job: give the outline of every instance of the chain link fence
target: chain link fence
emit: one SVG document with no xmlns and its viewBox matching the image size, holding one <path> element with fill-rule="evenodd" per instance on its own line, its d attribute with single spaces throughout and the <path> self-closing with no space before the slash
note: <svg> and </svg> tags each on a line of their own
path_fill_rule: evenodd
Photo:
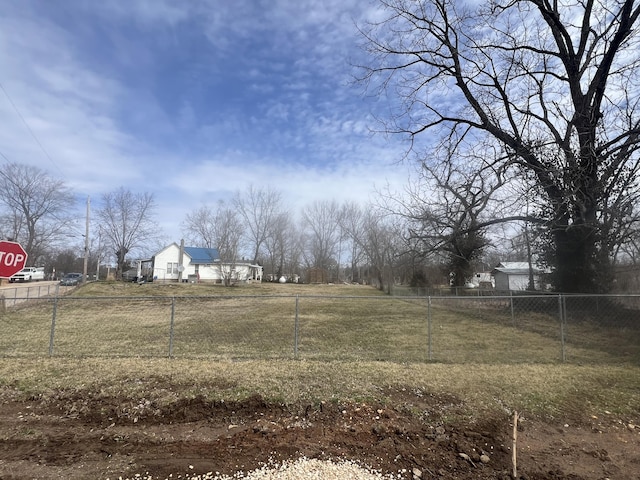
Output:
<svg viewBox="0 0 640 480">
<path fill-rule="evenodd" d="M 43 297 L 63 294 L 72 287 L 61 286 L 57 283 L 39 283 L 13 283 L 14 287 L 8 286 L 3 287 L 0 291 L 0 307 L 9 307 L 14 306 L 21 302 L 33 300 Z"/>
<path fill-rule="evenodd" d="M 471 296 L 371 296 L 364 297 L 296 296 L 83 297 L 55 295 L 42 298 L 6 298 L 0 305 L 0 357 L 88 357 L 172 357 L 223 360 L 268 359 L 307 359 L 312 360 L 465 363 L 535 363 L 640 364 L 640 296 L 517 295 Z"/>
</svg>

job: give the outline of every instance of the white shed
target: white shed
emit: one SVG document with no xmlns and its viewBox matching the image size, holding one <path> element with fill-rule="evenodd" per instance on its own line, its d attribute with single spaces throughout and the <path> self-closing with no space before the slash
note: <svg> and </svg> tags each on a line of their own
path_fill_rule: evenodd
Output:
<svg viewBox="0 0 640 480">
<path fill-rule="evenodd" d="M 499 291 L 519 291 L 526 290 L 529 285 L 529 281 L 530 267 L 528 262 L 500 262 L 492 271 L 493 276 L 495 283 L 495 289 Z M 541 270 L 533 264 L 534 283 L 537 289 L 540 285 L 540 276 Z"/>
</svg>

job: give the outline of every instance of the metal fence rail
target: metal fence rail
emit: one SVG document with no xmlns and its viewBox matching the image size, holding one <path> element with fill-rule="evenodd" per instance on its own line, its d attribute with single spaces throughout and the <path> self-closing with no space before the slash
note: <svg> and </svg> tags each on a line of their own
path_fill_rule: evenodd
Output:
<svg viewBox="0 0 640 480">
<path fill-rule="evenodd" d="M 468 363 L 553 363 L 640 364 L 640 296 L 516 295 L 490 296 L 404 296 L 330 297 L 326 296 L 84 297 L 62 296 L 56 294 L 42 298 L 14 298 L 0 306 L 0 356 L 9 357 L 59 356 L 64 357 L 170 357 L 238 360 L 251 359 L 306 359 L 315 360 Z"/>
</svg>

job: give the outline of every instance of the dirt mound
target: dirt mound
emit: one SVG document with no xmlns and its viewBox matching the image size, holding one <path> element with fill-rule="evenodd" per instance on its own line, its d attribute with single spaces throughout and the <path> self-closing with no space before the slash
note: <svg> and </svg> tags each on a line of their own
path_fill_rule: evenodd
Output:
<svg viewBox="0 0 640 480">
<path fill-rule="evenodd" d="M 211 401 L 202 396 L 184 398 L 162 405 L 143 399 L 104 397 L 98 393 L 66 396 L 63 391 L 51 400 L 18 401 L 6 395 L 0 413 L 0 479 L 47 478 L 81 479 L 130 477 L 137 473 L 163 478 L 218 472 L 231 475 L 238 471 L 250 471 L 270 462 L 275 463 L 301 458 L 353 461 L 384 473 L 399 474 L 401 478 L 448 479 L 507 479 L 511 472 L 511 428 L 509 415 L 467 420 L 460 399 L 401 389 L 388 393 L 394 403 L 383 405 L 360 403 L 341 404 L 328 402 L 299 405 L 270 404 L 257 395 L 240 402 Z M 529 479 L 564 479 L 633 478 L 640 469 L 640 430 L 611 418 L 604 422 L 594 419 L 593 423 L 576 426 L 525 420 L 520 431 L 518 448 L 520 476 Z"/>
</svg>

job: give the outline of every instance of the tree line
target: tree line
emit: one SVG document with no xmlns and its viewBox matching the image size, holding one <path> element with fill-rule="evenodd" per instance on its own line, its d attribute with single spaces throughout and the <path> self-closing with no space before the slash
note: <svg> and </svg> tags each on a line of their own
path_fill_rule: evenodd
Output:
<svg viewBox="0 0 640 480">
<path fill-rule="evenodd" d="M 396 281 L 410 279 L 420 262 L 403 246 L 404 239 L 399 222 L 380 208 L 352 203 L 340 204 L 334 200 L 314 202 L 302 208 L 300 212 L 292 212 L 284 203 L 282 193 L 272 188 L 249 186 L 245 191 L 237 192 L 229 203 L 220 201 L 212 205 L 204 205 L 187 213 L 181 225 L 186 243 L 192 246 L 216 248 L 224 262 L 234 262 L 243 259 L 263 265 L 266 275 L 274 278 L 299 276 L 304 282 L 306 270 L 316 268 L 326 272 L 326 281 L 368 282 L 387 289 Z M 102 195 L 98 207 L 93 213 L 90 248 L 85 254 L 82 220 L 77 207 L 85 200 L 74 196 L 64 183 L 39 168 L 12 163 L 3 164 L 0 179 L 0 235 L 4 238 L 21 242 L 29 254 L 29 264 L 46 265 L 48 273 L 78 271 L 87 254 L 89 272 L 96 271 L 100 263 L 114 263 L 114 273 L 121 275 L 130 265 L 131 261 L 154 253 L 162 247 L 162 235 L 156 222 L 157 208 L 153 195 L 147 192 L 136 193 L 122 187 Z"/>
<path fill-rule="evenodd" d="M 536 244 L 526 222 L 505 232 L 495 227 L 506 202 L 491 202 L 491 194 L 500 184 L 472 172 L 458 170 L 448 166 L 446 171 L 428 171 L 434 177 L 424 177 L 402 192 L 380 192 L 377 204 L 333 201 L 315 201 L 293 212 L 284 201 L 282 193 L 270 187 L 250 186 L 234 195 L 230 201 L 200 206 L 187 213 L 180 225 L 187 245 L 218 249 L 223 262 L 250 261 L 262 265 L 267 279 L 298 278 L 306 282 L 309 269 L 322 270 L 324 281 L 368 283 L 389 292 L 398 284 L 425 287 L 439 285 L 465 286 L 476 272 L 489 270 L 501 260 L 537 261 Z M 84 257 L 81 219 L 75 208 L 84 201 L 73 196 L 63 183 L 38 168 L 6 163 L 2 170 L 0 189 L 2 237 L 22 242 L 27 249 L 31 264 L 46 265 L 49 272 L 80 271 Z M 99 208 L 95 210 L 88 255 L 90 273 L 97 271 L 99 264 L 114 263 L 114 274 L 121 274 L 131 267 L 131 261 L 148 257 L 164 246 L 156 221 L 157 207 L 152 193 L 135 193 L 122 187 L 102 195 Z M 633 236 L 626 251 L 635 252 L 639 236 Z M 56 186 L 43 196 L 42 184 Z M 476 224 L 486 225 L 482 229 L 472 228 Z M 493 231 L 487 225 L 496 220 Z M 15 202 L 16 191 L 22 200 Z"/>
<path fill-rule="evenodd" d="M 368 283 L 389 292 L 398 284 L 418 286 L 444 285 L 465 286 L 476 272 L 488 271 L 500 261 L 539 261 L 535 232 L 524 222 L 505 231 L 499 215 L 513 202 L 520 203 L 523 197 L 514 198 L 511 202 L 492 200 L 492 194 L 501 184 L 474 172 L 456 169 L 449 165 L 443 172 L 424 166 L 428 175 L 415 182 L 403 192 L 379 192 L 377 203 L 338 202 L 334 200 L 315 201 L 293 212 L 284 201 L 282 193 L 270 187 L 249 186 L 246 190 L 237 192 L 230 201 L 200 206 L 187 213 L 180 226 L 187 245 L 218 249 L 222 262 L 250 261 L 262 265 L 267 279 L 298 278 L 306 282 L 309 269 L 322 270 L 324 281 Z M 46 265 L 48 273 L 79 271 L 84 259 L 82 221 L 77 208 L 85 200 L 73 196 L 65 185 L 42 170 L 17 164 L 5 164 L 0 175 L 1 237 L 21 242 L 29 254 L 30 264 Z M 148 257 L 163 247 L 163 237 L 156 222 L 157 208 L 153 195 L 147 192 L 136 193 L 122 187 L 102 195 L 99 207 L 94 212 L 88 253 L 89 273 L 96 272 L 100 264 L 114 263 L 114 274 L 120 275 L 132 266 L 131 261 Z M 620 254 L 622 263 L 635 265 L 640 235 L 632 235 Z"/>
</svg>

